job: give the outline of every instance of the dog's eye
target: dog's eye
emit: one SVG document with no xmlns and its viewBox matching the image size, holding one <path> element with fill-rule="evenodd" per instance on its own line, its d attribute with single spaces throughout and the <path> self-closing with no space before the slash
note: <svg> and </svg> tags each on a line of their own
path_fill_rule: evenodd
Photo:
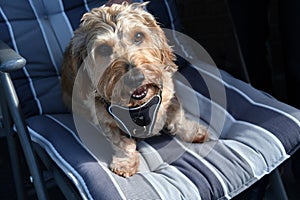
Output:
<svg viewBox="0 0 300 200">
<path fill-rule="evenodd" d="M 96 46 L 95 53 L 98 55 L 100 55 L 104 57 L 109 56 L 113 53 L 112 47 L 110 45 L 106 44 L 103 44 L 99 45 L 97 48 Z"/>
<path fill-rule="evenodd" d="M 143 41 L 144 37 L 144 34 L 140 32 L 137 32 L 134 37 L 133 41 L 135 44 L 139 44 Z"/>
</svg>

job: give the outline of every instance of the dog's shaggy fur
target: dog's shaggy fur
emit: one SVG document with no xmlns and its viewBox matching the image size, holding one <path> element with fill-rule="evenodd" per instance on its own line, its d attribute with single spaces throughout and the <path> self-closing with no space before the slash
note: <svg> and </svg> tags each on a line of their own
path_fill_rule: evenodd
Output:
<svg viewBox="0 0 300 200">
<path fill-rule="evenodd" d="M 76 31 L 65 53 L 62 68 L 62 90 L 65 103 L 71 107 L 73 102 L 73 111 L 80 114 L 93 113 L 92 109 L 94 104 L 96 116 L 91 118 L 93 122 L 100 126 L 112 143 L 115 151 L 110 167 L 112 171 L 119 175 L 126 177 L 132 176 L 137 172 L 139 165 L 139 154 L 136 148 L 136 140 L 127 136 L 119 127 L 111 115 L 107 112 L 105 102 L 131 107 L 135 107 L 141 105 L 147 101 L 154 95 L 161 91 L 162 101 L 158 111 L 153 131 L 157 135 L 165 126 L 171 134 L 177 135 L 183 140 L 189 142 L 204 142 L 207 137 L 207 128 L 193 121 L 186 119 L 184 112 L 175 95 L 173 79 L 173 75 L 178 69 L 174 62 L 175 58 L 171 48 L 168 44 L 164 33 L 155 20 L 153 16 L 144 10 L 145 4 L 130 4 L 124 3 L 96 8 L 83 15 L 81 25 Z M 85 81 L 75 81 L 76 76 L 81 76 Z M 75 85 L 78 91 L 77 98 L 73 95 Z M 81 74 L 77 73 L 81 70 Z"/>
</svg>

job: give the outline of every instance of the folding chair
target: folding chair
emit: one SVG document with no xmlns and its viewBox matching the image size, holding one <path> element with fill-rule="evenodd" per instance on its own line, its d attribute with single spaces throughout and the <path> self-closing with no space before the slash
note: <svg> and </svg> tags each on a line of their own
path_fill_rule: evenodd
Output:
<svg viewBox="0 0 300 200">
<path fill-rule="evenodd" d="M 0 0 L 0 6 L 0 49 L 0 95 L 5 135 L 12 144 L 11 152 L 18 195 L 19 200 L 26 196 L 18 167 L 18 155 L 13 140 L 18 137 L 37 195 L 39 199 L 47 199 L 50 195 L 48 191 L 49 176 L 54 181 L 67 199 L 222 199 L 230 199 L 236 197 L 267 175 L 272 173 L 280 187 L 280 195 L 286 199 L 284 188 L 280 186 L 281 181 L 276 169 L 300 147 L 300 111 L 275 99 L 269 95 L 252 87 L 251 85 L 236 79 L 226 72 L 201 61 L 192 63 L 184 61 L 178 62 L 180 77 L 175 81 L 177 89 L 184 92 L 181 96 L 185 110 L 193 118 L 209 125 L 211 130 L 217 137 L 205 143 L 188 145 L 166 134 L 149 138 L 138 143 L 138 149 L 141 155 L 140 171 L 134 176 L 125 179 L 111 172 L 107 167 L 109 159 L 106 154 L 111 148 L 104 138 L 99 141 L 99 146 L 92 150 L 78 135 L 78 127 L 83 127 L 89 135 L 100 137 L 99 130 L 88 122 L 76 119 L 66 108 L 62 101 L 60 87 L 60 67 L 64 50 L 72 36 L 73 32 L 78 26 L 82 15 L 94 7 L 103 5 L 105 1 L 86 0 L 82 1 L 55 0 L 51 1 L 41 0 L 24 0 L 8 1 Z M 171 29 L 169 41 L 181 48 L 190 48 L 181 45 L 174 31 L 183 31 L 175 1 L 151 1 L 147 6 L 147 10 L 153 14 L 164 27 Z M 191 104 L 192 95 L 197 105 Z M 94 155 L 96 150 L 100 155 Z M 200 52 L 193 52 L 196 56 Z"/>
</svg>

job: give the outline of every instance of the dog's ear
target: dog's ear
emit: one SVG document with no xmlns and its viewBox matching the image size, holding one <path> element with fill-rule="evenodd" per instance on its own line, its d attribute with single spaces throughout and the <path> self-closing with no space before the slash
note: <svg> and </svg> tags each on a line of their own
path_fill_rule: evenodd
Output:
<svg viewBox="0 0 300 200">
<path fill-rule="evenodd" d="M 66 48 L 64 53 L 62 65 L 61 70 L 61 82 L 62 90 L 67 93 L 72 97 L 73 88 L 76 77 L 80 68 L 87 56 L 86 35 L 82 29 L 81 27 L 74 32 L 74 35 L 69 44 Z M 86 90 L 82 90 L 83 93 Z M 88 84 L 87 82 L 84 84 Z M 81 96 L 85 96 L 87 95 L 83 95 Z M 82 72 L 86 73 L 85 71 Z"/>
<path fill-rule="evenodd" d="M 82 64 L 87 55 L 86 42 L 86 38 L 84 33 L 82 33 L 79 29 L 74 32 L 74 37 L 72 38 L 70 43 L 68 47 L 67 47 L 64 55 L 69 57 L 68 62 L 70 62 L 69 65 L 72 66 L 73 70 L 79 71 L 78 70 Z"/>
<path fill-rule="evenodd" d="M 176 72 L 178 68 L 176 64 L 174 62 L 176 59 L 176 57 L 174 53 L 173 52 L 172 48 L 168 43 L 168 41 L 162 29 L 158 27 L 157 29 L 154 29 L 159 32 L 157 33 L 159 37 L 155 37 L 158 42 L 158 46 L 161 52 L 162 59 L 161 57 L 162 62 L 165 64 L 165 70 L 172 73 Z"/>
<path fill-rule="evenodd" d="M 171 50 L 163 49 L 162 52 L 163 58 L 163 62 L 166 63 L 165 66 L 165 70 L 169 72 L 173 73 L 177 71 L 178 67 L 174 62 L 176 59 L 176 57 Z"/>
</svg>

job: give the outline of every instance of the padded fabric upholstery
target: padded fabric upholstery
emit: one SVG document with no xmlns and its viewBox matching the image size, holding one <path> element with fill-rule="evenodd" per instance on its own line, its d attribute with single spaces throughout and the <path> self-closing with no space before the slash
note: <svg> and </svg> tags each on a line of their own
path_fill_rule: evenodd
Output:
<svg viewBox="0 0 300 200">
<path fill-rule="evenodd" d="M 68 114 L 60 114 L 35 116 L 28 119 L 33 140 L 42 145 L 69 177 L 77 185 L 83 196 L 95 199 L 181 199 L 230 199 L 250 186 L 263 176 L 277 167 L 291 155 L 299 146 L 300 112 L 295 109 L 279 102 L 259 91 L 255 90 L 249 85 L 235 79 L 226 73 L 222 71 L 222 79 L 218 79 L 212 74 L 197 67 L 185 67 L 181 73 L 187 77 L 190 76 L 191 84 L 195 88 L 200 108 L 210 108 L 207 110 L 203 109 L 201 116 L 204 121 L 210 121 L 211 110 L 216 109 L 218 113 L 223 113 L 225 117 L 225 125 L 221 132 L 216 134 L 220 138 L 201 144 L 187 144 L 166 134 L 150 138 L 138 143 L 138 148 L 141 154 L 141 161 L 140 172 L 132 177 L 125 179 L 120 177 L 109 171 L 107 167 L 111 158 L 111 148 L 105 139 L 99 140 L 99 151 L 104 153 L 96 157 L 78 139 L 76 126 L 83 126 L 89 134 L 100 134 L 98 130 L 89 124 L 75 126 L 72 116 Z M 205 75 L 226 86 L 226 92 L 233 101 L 227 104 L 227 110 L 220 106 L 211 102 L 207 96 L 207 92 L 202 81 Z M 193 116 L 195 112 L 189 106 L 189 102 L 186 98 L 184 104 L 189 115 Z M 176 81 L 177 87 L 183 87 L 193 93 L 192 89 L 186 87 L 181 81 Z M 237 104 L 250 109 L 241 111 Z M 264 113 L 260 117 L 256 113 Z M 193 76 L 199 72 L 200 76 Z"/>
<path fill-rule="evenodd" d="M 26 68 L 21 69 L 15 73 L 11 74 L 19 96 L 22 108 L 26 116 L 51 112 L 61 112 L 64 107 L 60 99 L 59 79 L 60 67 L 63 52 L 66 45 L 72 34 L 72 30 L 69 24 L 58 23 L 54 21 L 64 22 L 62 14 L 56 14 L 61 12 L 59 1 L 51 6 L 44 7 L 43 1 L 21 1 L 17 2 L 1 2 L 1 32 L 1 39 L 3 40 L 24 57 L 26 58 L 27 62 Z"/>
<path fill-rule="evenodd" d="M 141 154 L 141 164 L 139 173 L 129 178 L 125 179 L 110 172 L 107 166 L 111 158 L 111 148 L 105 139 L 99 141 L 98 151 L 103 151 L 104 154 L 96 155 L 81 142 L 72 115 L 68 113 L 61 100 L 60 85 L 60 66 L 64 49 L 72 36 L 73 30 L 78 27 L 82 14 L 93 7 L 102 5 L 106 1 L 80 0 L 27 0 L 7 1 L 1 0 L 0 15 L 0 39 L 5 41 L 19 53 L 27 59 L 26 68 L 11 74 L 28 124 L 29 131 L 33 140 L 42 146 L 76 186 L 83 198 L 96 199 L 228 199 L 240 193 L 266 174 L 272 171 L 299 148 L 300 138 L 300 111 L 282 103 L 245 83 L 235 79 L 224 71 L 220 71 L 220 77 L 215 72 L 215 68 L 199 63 L 192 65 L 182 62 L 180 66 L 180 73 L 188 80 L 191 87 L 187 86 L 179 77 L 176 83 L 177 90 L 185 91 L 181 99 L 189 116 L 204 123 L 210 124 L 210 128 L 214 136 L 212 140 L 203 144 L 186 144 L 166 134 L 147 139 L 138 143 L 138 148 Z M 182 30 L 175 2 L 170 0 L 154 0 L 148 5 L 147 10 L 153 13 L 164 27 L 178 30 Z M 88 133 L 102 136 L 97 129 L 90 124 L 81 120 Z M 196 96 L 197 106 L 191 105 L 190 96 Z"/>
</svg>

